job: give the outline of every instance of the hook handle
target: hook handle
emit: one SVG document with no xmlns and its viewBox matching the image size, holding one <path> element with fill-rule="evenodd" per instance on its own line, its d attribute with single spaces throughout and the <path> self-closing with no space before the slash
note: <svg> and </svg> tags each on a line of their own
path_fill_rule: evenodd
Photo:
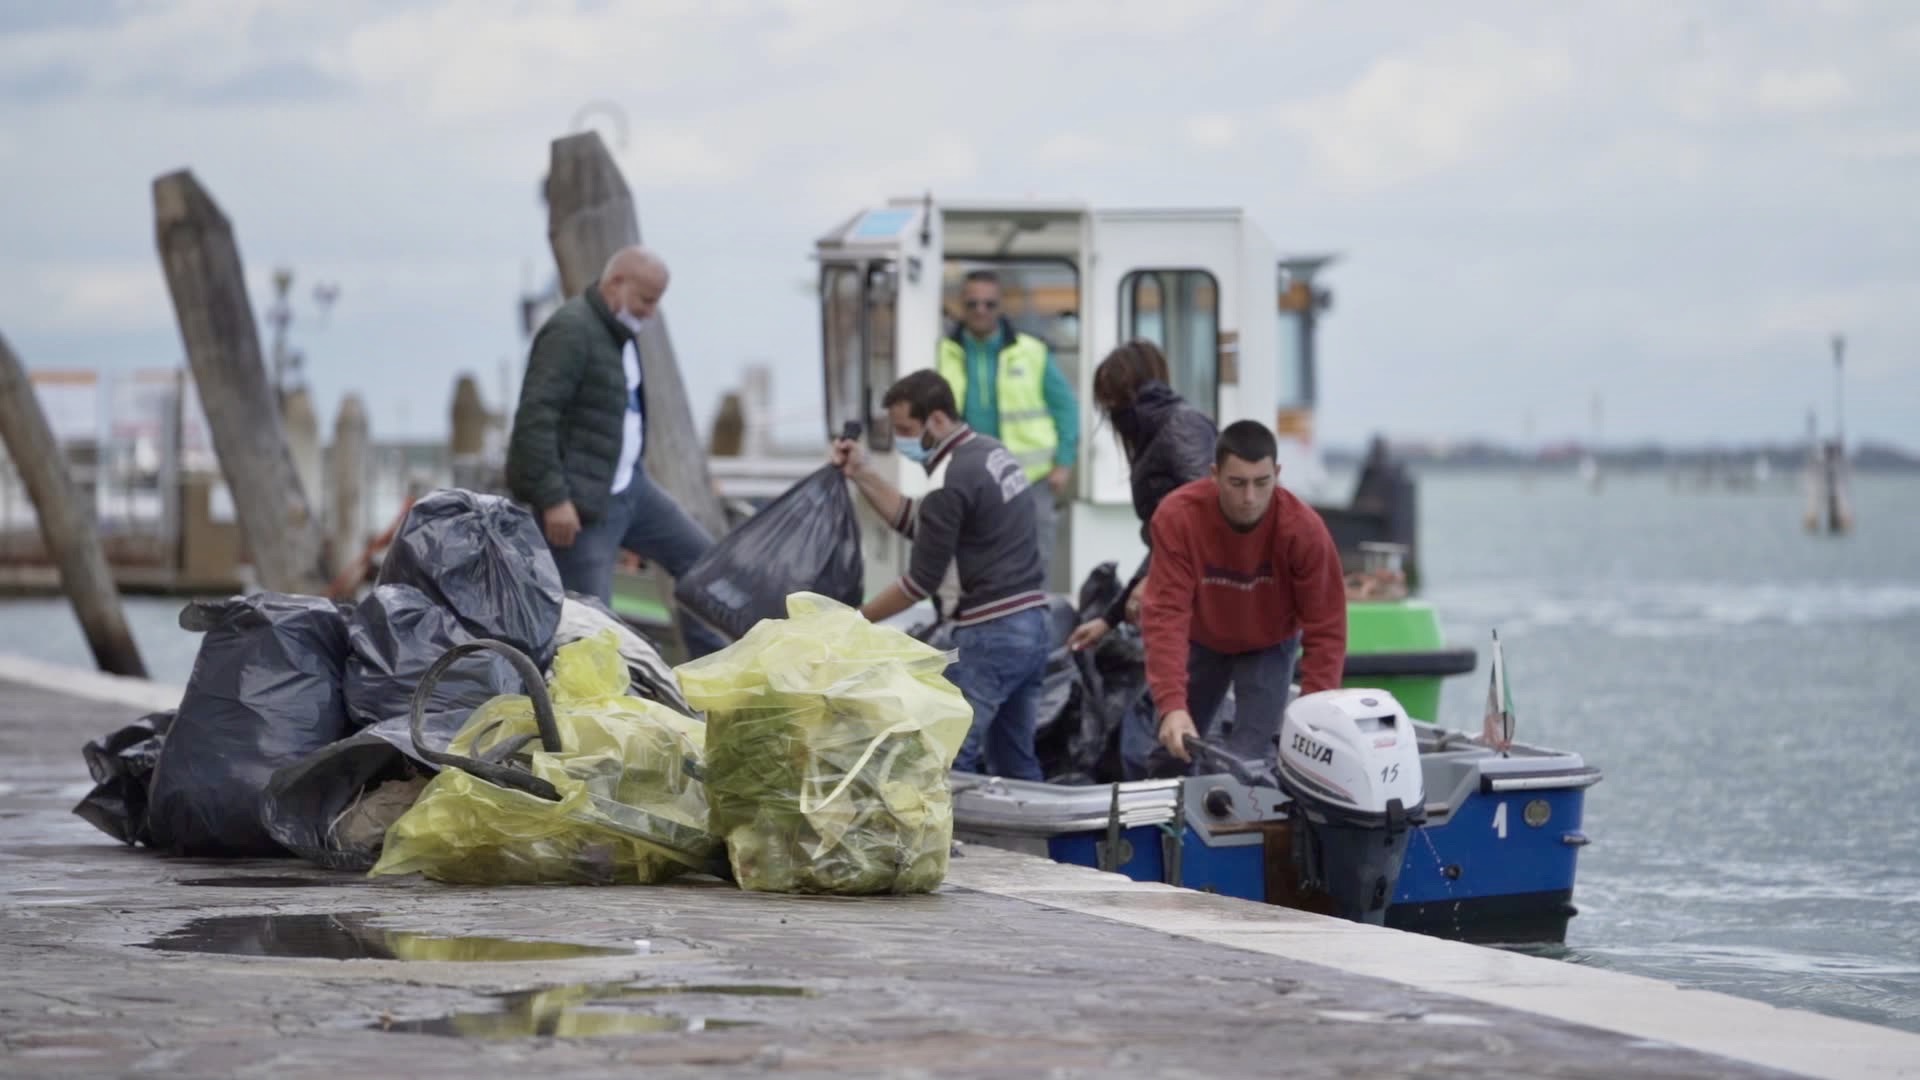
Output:
<svg viewBox="0 0 1920 1080">
<path fill-rule="evenodd" d="M 438 766 L 458 768 L 497 785 L 520 790 L 550 801 L 559 801 L 561 796 L 551 783 L 521 768 L 462 756 L 427 746 L 424 736 L 425 711 L 434 688 L 447 671 L 462 658 L 480 652 L 491 652 L 506 658 L 520 676 L 532 705 L 543 750 L 559 754 L 564 749 L 543 675 L 530 658 L 509 644 L 487 638 L 459 644 L 446 652 L 424 673 L 410 701 L 410 738 L 419 758 Z"/>
</svg>

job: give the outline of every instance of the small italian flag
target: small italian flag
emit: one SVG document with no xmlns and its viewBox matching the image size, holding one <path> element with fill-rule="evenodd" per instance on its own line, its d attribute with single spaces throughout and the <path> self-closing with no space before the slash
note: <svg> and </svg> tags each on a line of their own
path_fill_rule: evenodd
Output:
<svg viewBox="0 0 1920 1080">
<path fill-rule="evenodd" d="M 1483 740 L 1489 747 L 1505 752 L 1512 743 L 1514 723 L 1514 711 L 1503 659 L 1501 644 L 1496 629 L 1493 633 L 1490 685 L 1483 725 Z"/>
</svg>

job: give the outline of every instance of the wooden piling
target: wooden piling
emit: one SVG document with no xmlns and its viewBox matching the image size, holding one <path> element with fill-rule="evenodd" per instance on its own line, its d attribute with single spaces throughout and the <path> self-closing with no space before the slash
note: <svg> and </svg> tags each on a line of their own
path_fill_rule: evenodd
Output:
<svg viewBox="0 0 1920 1080">
<path fill-rule="evenodd" d="M 358 394 L 349 394 L 342 401 L 336 415 L 329 466 L 330 474 L 328 509 L 330 568 L 337 576 L 357 560 L 367 539 L 367 529 L 363 514 L 369 427 L 365 409 Z"/>
<path fill-rule="evenodd" d="M 462 374 L 457 381 L 451 408 L 451 455 L 456 459 L 481 455 L 485 450 L 487 425 L 489 418 L 477 381 L 472 374 Z"/>
<path fill-rule="evenodd" d="M 723 398 L 713 423 L 709 451 L 710 457 L 740 457 L 744 449 L 746 426 L 745 413 L 740 393 L 727 393 Z"/>
<path fill-rule="evenodd" d="M 145 678 L 147 673 L 123 613 L 116 583 L 95 529 L 95 515 L 76 490 L 66 458 L 55 438 L 20 360 L 0 335 L 0 436 L 32 500 L 46 551 L 59 567 L 60 579 L 100 670 L 118 675 Z"/>
<path fill-rule="evenodd" d="M 319 594 L 326 587 L 321 522 L 311 507 L 289 449 L 276 398 L 265 371 L 255 317 L 247 292 L 242 264 L 229 219 L 189 170 L 160 175 L 153 183 L 157 245 L 185 347 L 211 435 L 257 577 L 267 590 Z"/>
<path fill-rule="evenodd" d="M 282 418 L 289 449 L 302 490 L 308 500 L 310 510 L 324 521 L 326 516 L 323 458 L 318 421 L 310 392 L 305 386 L 286 391 L 281 398 Z"/>
<path fill-rule="evenodd" d="M 549 238 L 566 297 L 577 296 L 598 277 L 613 252 L 642 240 L 633 198 L 624 177 L 597 132 L 585 132 L 554 140 L 546 191 L 549 213 Z M 717 538 L 726 531 L 726 519 L 704 455 L 685 451 L 703 444 L 694 423 L 684 383 L 676 361 L 663 312 L 655 312 L 638 339 L 647 404 L 647 446 L 644 463 L 649 476 Z"/>
</svg>

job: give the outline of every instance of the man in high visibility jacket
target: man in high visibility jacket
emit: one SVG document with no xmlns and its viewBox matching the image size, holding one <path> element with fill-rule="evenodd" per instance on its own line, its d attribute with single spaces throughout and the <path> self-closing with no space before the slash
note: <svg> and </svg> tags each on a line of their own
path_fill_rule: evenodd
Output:
<svg viewBox="0 0 1920 1080">
<path fill-rule="evenodd" d="M 980 433 L 998 440 L 1020 463 L 1030 482 L 1043 575 L 1049 571 L 1056 536 L 1056 501 L 1067 491 L 1077 454 L 1080 410 L 1072 388 L 1041 339 L 1016 331 L 1002 313 L 1000 280 L 992 270 L 977 270 L 967 275 L 963 285 L 963 315 L 959 326 L 940 343 L 938 371 L 951 386 L 965 423 Z"/>
</svg>

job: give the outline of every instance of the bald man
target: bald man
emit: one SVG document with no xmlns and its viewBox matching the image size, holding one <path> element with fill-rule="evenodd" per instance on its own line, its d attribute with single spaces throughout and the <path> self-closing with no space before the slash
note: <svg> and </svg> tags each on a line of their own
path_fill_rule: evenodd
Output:
<svg viewBox="0 0 1920 1080">
<path fill-rule="evenodd" d="M 712 546 L 712 538 L 645 473 L 646 403 L 637 336 L 655 312 L 670 280 L 666 264 L 654 253 L 636 245 L 616 252 L 583 294 L 562 304 L 534 336 L 508 451 L 507 478 L 513 496 L 535 508 L 566 588 L 610 603 L 614 567 L 623 550 L 649 558 L 678 578 Z M 690 652 L 698 657 L 720 648 L 725 641 L 692 619 L 681 620 Z"/>
</svg>

